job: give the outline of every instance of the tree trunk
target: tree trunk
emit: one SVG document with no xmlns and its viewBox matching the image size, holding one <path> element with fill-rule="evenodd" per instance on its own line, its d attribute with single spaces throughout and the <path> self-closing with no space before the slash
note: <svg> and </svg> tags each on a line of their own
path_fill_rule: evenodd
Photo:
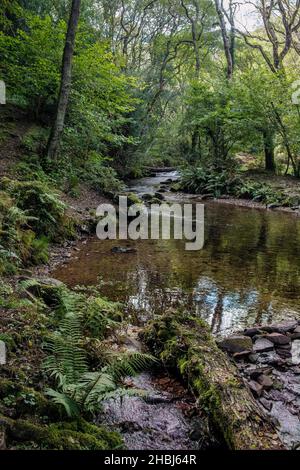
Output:
<svg viewBox="0 0 300 470">
<path fill-rule="evenodd" d="M 76 33 L 79 21 L 81 0 L 72 0 L 71 12 L 69 20 L 64 51 L 62 65 L 61 83 L 55 119 L 48 142 L 47 151 L 47 157 L 52 160 L 56 160 L 64 127 L 66 113 L 68 104 L 71 85 L 72 73 L 72 64 L 74 52 Z"/>
<path fill-rule="evenodd" d="M 274 135 L 272 131 L 266 130 L 263 133 L 264 148 L 265 154 L 265 169 L 268 171 L 274 172 L 276 171 L 275 158 L 275 156 Z"/>
<path fill-rule="evenodd" d="M 222 36 L 225 55 L 227 63 L 227 76 L 228 80 L 231 80 L 233 75 L 234 69 L 234 58 L 232 55 L 234 52 L 234 39 L 232 36 L 229 40 L 227 29 L 226 26 L 226 22 L 225 15 L 223 11 L 219 0 L 215 0 L 215 5 L 219 20 Z M 234 26 L 235 25 L 231 24 L 231 35 L 234 34 Z M 232 21 L 234 21 L 233 19 L 232 17 Z"/>
<path fill-rule="evenodd" d="M 246 450 L 283 449 L 284 447 L 278 436 L 274 425 L 254 399 L 248 387 L 244 382 L 235 365 L 231 363 L 227 355 L 219 349 L 209 330 L 208 325 L 201 319 L 191 316 L 186 313 L 170 311 L 150 323 L 143 334 L 143 338 L 154 354 L 160 358 L 169 369 L 176 370 L 199 400 L 201 408 L 207 412 L 213 429 L 217 431 L 222 443 L 232 450 Z"/>
</svg>

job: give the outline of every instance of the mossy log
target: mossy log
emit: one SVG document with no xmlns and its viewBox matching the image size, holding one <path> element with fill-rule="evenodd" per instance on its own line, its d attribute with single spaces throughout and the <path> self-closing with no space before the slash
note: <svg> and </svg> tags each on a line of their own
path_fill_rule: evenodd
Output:
<svg viewBox="0 0 300 470">
<path fill-rule="evenodd" d="M 284 449 L 273 424 L 254 399 L 249 389 L 243 380 L 234 364 L 230 362 L 228 356 L 220 350 L 212 336 L 206 323 L 199 319 L 183 313 L 169 312 L 156 320 L 152 321 L 144 331 L 143 338 L 154 354 L 160 358 L 168 368 L 176 369 L 199 400 L 200 404 L 207 413 L 213 427 L 228 448 L 233 450 L 270 449 Z"/>
</svg>

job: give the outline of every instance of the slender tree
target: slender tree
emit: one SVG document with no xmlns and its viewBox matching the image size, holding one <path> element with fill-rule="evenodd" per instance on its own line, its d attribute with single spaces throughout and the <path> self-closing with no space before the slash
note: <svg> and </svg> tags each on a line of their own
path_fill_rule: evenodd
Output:
<svg viewBox="0 0 300 470">
<path fill-rule="evenodd" d="M 65 45 L 62 63 L 61 83 L 60 88 L 55 119 L 50 135 L 47 147 L 47 157 L 51 160 L 56 159 L 60 145 L 61 137 L 63 132 L 71 85 L 72 73 L 72 64 L 74 52 L 76 33 L 78 25 L 80 13 L 81 0 L 72 0 L 71 10 L 66 37 Z"/>
<path fill-rule="evenodd" d="M 226 12 L 223 6 L 223 0 L 215 0 L 215 5 L 220 25 L 223 43 L 225 55 L 227 63 L 227 77 L 230 81 L 233 75 L 235 62 L 234 58 L 235 52 L 235 33 L 234 14 L 234 10 L 233 5 L 231 0 L 229 6 L 229 13 Z M 230 25 L 230 33 L 228 34 L 226 23 L 226 18 Z"/>
</svg>

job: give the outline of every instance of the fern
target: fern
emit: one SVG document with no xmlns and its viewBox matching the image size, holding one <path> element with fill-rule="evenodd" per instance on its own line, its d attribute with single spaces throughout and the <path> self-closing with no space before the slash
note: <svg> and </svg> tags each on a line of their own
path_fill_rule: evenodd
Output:
<svg viewBox="0 0 300 470">
<path fill-rule="evenodd" d="M 123 353 L 125 354 L 115 356 L 113 361 L 108 365 L 108 371 L 114 379 L 114 380 L 119 381 L 126 377 L 131 377 L 135 376 L 141 372 L 150 368 L 153 364 L 157 363 L 157 359 L 150 355 L 137 352 L 131 353 Z"/>
<path fill-rule="evenodd" d="M 115 313 L 119 307 L 110 302 L 94 297 L 86 298 L 83 294 L 70 292 L 64 287 L 60 292 L 60 306 L 59 310 L 62 316 L 58 330 L 51 335 L 46 345 L 49 355 L 44 362 L 44 368 L 54 382 L 56 389 L 48 389 L 46 393 L 50 396 L 55 403 L 63 406 L 68 416 L 77 416 L 80 412 L 87 411 L 93 413 L 98 409 L 103 401 L 110 398 L 121 397 L 128 394 L 143 395 L 141 391 L 132 389 L 128 390 L 122 386 L 122 379 L 129 376 L 133 376 L 148 368 L 156 361 L 152 356 L 139 353 L 131 353 L 120 355 L 110 354 L 107 359 L 107 364 L 100 371 L 92 372 L 88 370 L 86 351 L 82 347 L 82 340 L 84 332 L 88 329 L 93 330 L 96 335 L 103 334 L 103 330 L 109 325 L 116 323 L 107 316 L 110 313 Z M 33 281 L 26 281 L 25 286 L 35 285 Z"/>
<path fill-rule="evenodd" d="M 85 351 L 79 346 L 82 337 L 80 316 L 70 312 L 61 322 L 60 330 L 54 334 L 50 338 L 48 342 L 47 347 L 51 355 L 45 360 L 44 367 L 51 377 L 54 377 L 58 383 L 59 387 L 63 387 L 65 384 L 76 383 L 80 376 L 86 372 L 87 372 L 87 363 Z"/>
</svg>

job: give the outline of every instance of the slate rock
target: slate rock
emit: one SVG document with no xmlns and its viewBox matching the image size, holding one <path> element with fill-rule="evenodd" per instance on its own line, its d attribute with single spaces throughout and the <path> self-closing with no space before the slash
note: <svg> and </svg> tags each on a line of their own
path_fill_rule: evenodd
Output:
<svg viewBox="0 0 300 470">
<path fill-rule="evenodd" d="M 251 350 L 244 350 L 246 351 L 237 352 L 233 354 L 233 357 L 236 359 L 242 359 L 250 355 L 251 354 Z"/>
<path fill-rule="evenodd" d="M 291 342 L 290 344 L 285 344 L 276 346 L 276 351 L 281 350 L 286 350 L 290 351 L 292 347 L 292 346 Z"/>
<path fill-rule="evenodd" d="M 282 349 L 277 349 L 277 353 L 281 358 L 286 359 L 291 358 L 292 356 L 292 355 L 291 351 L 286 350 Z"/>
<path fill-rule="evenodd" d="M 259 377 L 264 374 L 269 374 L 272 372 L 272 368 L 268 367 L 264 366 L 266 367 L 255 368 L 249 371 L 249 374 L 251 379 L 256 381 L 258 378 Z"/>
<path fill-rule="evenodd" d="M 263 397 L 259 399 L 259 401 L 266 410 L 270 412 L 271 411 L 273 406 L 272 402 L 268 400 Z"/>
<path fill-rule="evenodd" d="M 266 339 L 272 342 L 273 344 L 278 345 L 283 345 L 288 344 L 291 342 L 291 338 L 283 334 L 279 333 L 271 333 L 266 336 Z"/>
<path fill-rule="evenodd" d="M 260 335 L 261 333 L 261 329 L 260 329 L 256 327 L 252 327 L 254 328 L 249 328 L 244 330 L 244 335 L 246 336 L 253 337 L 257 335 Z"/>
<path fill-rule="evenodd" d="M 274 345 L 272 342 L 265 338 L 260 338 L 256 340 L 253 347 L 253 351 L 256 353 L 259 353 L 273 351 L 274 347 Z"/>
<path fill-rule="evenodd" d="M 254 382 L 253 380 L 248 383 L 251 391 L 256 398 L 260 398 L 263 392 L 263 388 L 262 385 L 261 385 L 255 381 Z"/>
<path fill-rule="evenodd" d="M 252 364 L 256 364 L 258 360 L 259 357 L 258 354 L 254 353 L 251 353 L 248 358 L 249 360 Z"/>
<path fill-rule="evenodd" d="M 300 339 L 300 326 L 297 326 L 293 331 L 291 334 L 291 339 L 293 340 Z"/>
<path fill-rule="evenodd" d="M 272 379 L 268 376 L 264 374 L 262 375 L 261 375 L 257 378 L 257 382 L 266 390 L 271 390 L 269 389 L 273 388 L 274 383 L 273 383 Z"/>
<path fill-rule="evenodd" d="M 268 326 L 262 328 L 266 331 L 268 330 L 271 332 L 284 333 L 291 332 L 297 327 L 298 323 L 295 319 L 294 321 L 291 321 L 283 323 L 279 323 Z"/>
</svg>

